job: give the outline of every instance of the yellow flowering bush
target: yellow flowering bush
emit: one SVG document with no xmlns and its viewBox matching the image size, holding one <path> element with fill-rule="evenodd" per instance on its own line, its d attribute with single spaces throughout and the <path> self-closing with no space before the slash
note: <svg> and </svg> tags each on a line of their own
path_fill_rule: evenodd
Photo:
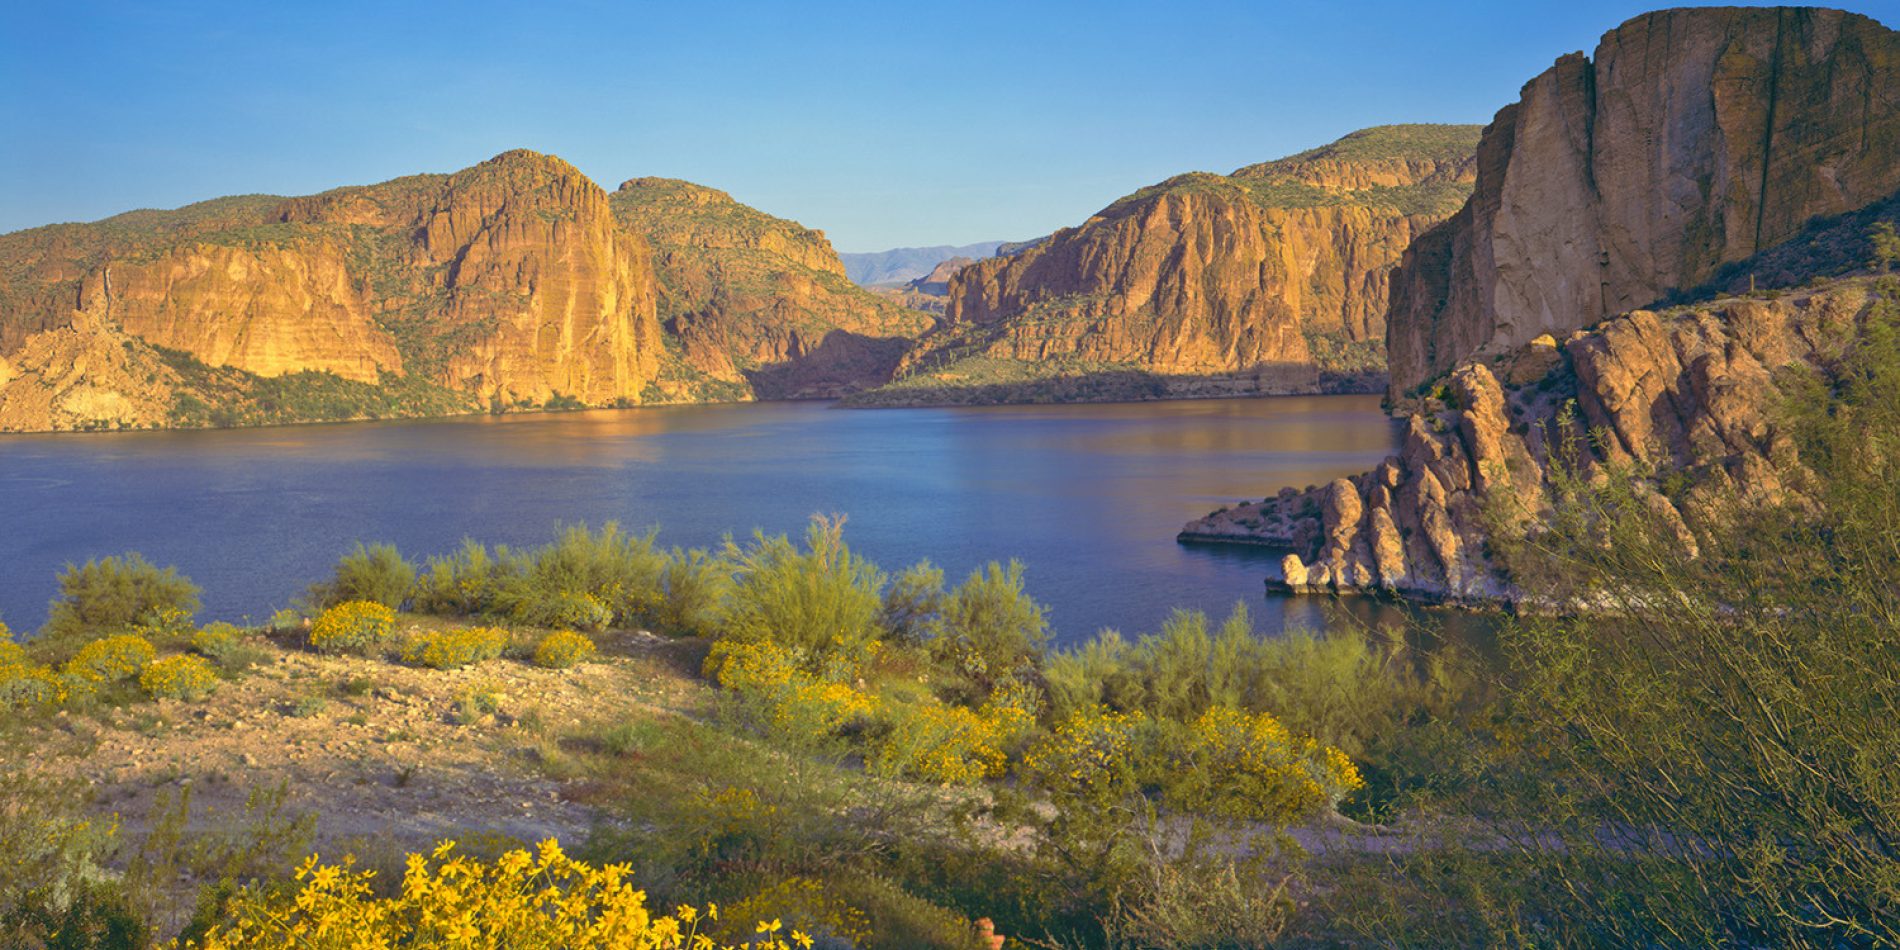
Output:
<svg viewBox="0 0 1900 950">
<path fill-rule="evenodd" d="M 120 634 L 102 638 L 85 644 L 66 664 L 65 670 L 74 677 L 97 684 L 114 683 L 130 679 L 138 675 L 155 658 L 156 650 L 150 641 L 136 634 Z"/>
<path fill-rule="evenodd" d="M 794 933 L 826 938 L 854 947 L 863 946 L 871 936 L 870 922 L 864 913 L 828 891 L 821 882 L 805 877 L 790 877 L 774 883 L 757 893 L 724 908 L 724 919 L 713 928 L 715 936 L 737 943 L 745 943 L 760 932 L 757 924 L 747 923 L 769 919 L 779 924 L 779 930 L 794 926 Z"/>
<path fill-rule="evenodd" d="M 0 625 L 0 708 L 54 706 L 66 700 L 68 693 L 68 683 L 50 668 L 29 662 L 23 649 L 9 638 L 4 625 Z"/>
<path fill-rule="evenodd" d="M 706 670 L 722 685 L 760 704 L 765 726 L 775 735 L 791 738 L 818 739 L 836 734 L 847 724 L 870 714 L 878 707 L 875 697 L 844 683 L 813 675 L 802 668 L 800 650 L 770 640 L 740 641 L 725 639 L 716 643 L 706 662 Z"/>
<path fill-rule="evenodd" d="M 192 614 L 178 606 L 170 605 L 161 605 L 152 608 L 140 617 L 135 631 L 152 640 L 163 641 L 187 636 L 192 630 Z"/>
<path fill-rule="evenodd" d="M 405 662 L 437 669 L 454 669 L 500 656 L 510 640 L 506 631 L 488 627 L 472 627 L 428 632 L 411 639 L 404 651 Z"/>
<path fill-rule="evenodd" d="M 201 655 L 215 660 L 229 656 L 237 650 L 242 639 L 242 632 L 234 625 L 222 622 L 214 622 L 191 634 L 190 642 L 192 651 Z"/>
<path fill-rule="evenodd" d="M 556 950 L 603 947 L 649 950 L 726 950 L 699 928 L 718 924 L 718 908 L 711 904 L 703 911 L 684 904 L 670 914 L 656 914 L 646 906 L 645 892 L 633 888 L 626 865 L 595 866 L 569 858 L 552 839 L 533 852 L 512 849 L 489 863 L 456 854 L 454 842 L 444 842 L 429 856 L 410 854 L 398 892 L 393 897 L 377 898 L 372 889 L 373 872 L 356 870 L 351 858 L 330 866 L 311 856 L 297 870 L 293 889 L 251 888 L 238 892 L 222 917 L 199 941 L 184 945 L 201 950 L 355 950 L 362 948 L 427 947 L 436 950 Z M 811 939 L 775 920 L 753 926 L 743 945 L 761 950 L 809 950 Z"/>
<path fill-rule="evenodd" d="M 139 676 L 140 686 L 153 698 L 170 698 L 193 701 L 203 698 L 217 686 L 218 678 L 211 664 L 201 657 L 188 654 L 180 654 L 158 660 L 146 666 Z"/>
<path fill-rule="evenodd" d="M 1011 737 L 1033 724 L 1025 712 L 1010 706 L 990 706 L 977 710 L 932 701 L 909 704 L 888 704 L 884 707 L 892 719 L 891 728 L 867 753 L 867 766 L 880 774 L 907 777 L 940 784 L 968 784 L 1003 775 L 1007 760 L 1006 747 Z"/>
<path fill-rule="evenodd" d="M 310 645 L 319 652 L 364 654 L 377 645 L 388 640 L 394 628 L 395 614 L 388 606 L 372 601 L 349 601 L 326 609 L 312 624 L 309 635 Z"/>
<path fill-rule="evenodd" d="M 597 652 L 594 642 L 584 635 L 571 630 L 557 630 L 543 637 L 534 650 L 533 661 L 535 665 L 549 669 L 568 669 L 592 658 Z"/>
<path fill-rule="evenodd" d="M 1135 732 L 1144 723 L 1141 718 L 1093 706 L 1076 712 L 1030 749 L 1023 760 L 1023 774 L 1046 789 L 1060 789 L 1081 798 L 1102 798 L 1124 794 L 1135 786 Z"/>
<path fill-rule="evenodd" d="M 1178 767 L 1171 769 L 1168 795 L 1177 807 L 1233 818 L 1283 823 L 1302 820 L 1335 805 L 1340 798 L 1365 784 L 1356 767 L 1343 753 L 1307 737 L 1295 736 L 1272 715 L 1248 713 L 1228 707 L 1211 707 L 1190 725 Z"/>
</svg>

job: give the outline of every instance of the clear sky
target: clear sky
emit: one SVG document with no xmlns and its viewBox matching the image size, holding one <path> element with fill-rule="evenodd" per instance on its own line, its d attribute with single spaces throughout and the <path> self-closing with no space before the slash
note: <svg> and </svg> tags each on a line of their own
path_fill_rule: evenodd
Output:
<svg viewBox="0 0 1900 950">
<path fill-rule="evenodd" d="M 2 0 L 0 21 L 0 232 L 245 192 L 301 194 L 423 171 L 454 171 L 516 146 L 562 155 L 607 188 L 638 175 L 676 176 L 727 190 L 741 201 L 827 231 L 840 251 L 1026 238 L 1078 222 L 1122 193 L 1186 170 L 1228 170 L 1323 143 L 1360 126 L 1403 121 L 1483 122 L 1561 53 L 1593 47 L 1599 34 L 1659 2 L 1326 2 L 1057 2 L 675 3 L 296 0 Z M 1900 0 L 1860 0 L 1851 9 L 1900 24 Z"/>
</svg>

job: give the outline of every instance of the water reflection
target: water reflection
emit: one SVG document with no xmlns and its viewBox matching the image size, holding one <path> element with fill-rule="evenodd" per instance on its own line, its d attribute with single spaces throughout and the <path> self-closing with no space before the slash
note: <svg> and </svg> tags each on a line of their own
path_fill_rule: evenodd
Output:
<svg viewBox="0 0 1900 950">
<path fill-rule="evenodd" d="M 1262 580 L 1275 553 L 1249 548 L 1181 547 L 1171 539 L 1181 524 L 1219 505 L 1362 470 L 1392 451 L 1397 433 L 1372 396 L 1287 398 L 1088 406 L 849 411 L 811 403 L 691 407 L 252 430 L 7 438 L 0 445 L 0 617 L 23 629 L 42 623 L 57 571 L 68 562 L 134 549 L 179 568 L 203 585 L 210 618 L 260 617 L 288 601 L 356 540 L 388 540 L 413 555 L 450 550 L 465 536 L 518 545 L 543 542 L 557 522 L 618 520 L 629 525 L 661 525 L 664 544 L 711 545 L 727 533 L 797 532 L 812 512 L 847 512 L 852 543 L 890 570 L 926 556 L 956 578 L 988 560 L 1021 558 L 1062 639 L 1072 642 L 1111 625 L 1128 633 L 1155 629 L 1175 605 L 1224 615 L 1235 600 L 1248 602 L 1265 630 L 1330 623 L 1313 601 L 1266 597 Z"/>
</svg>

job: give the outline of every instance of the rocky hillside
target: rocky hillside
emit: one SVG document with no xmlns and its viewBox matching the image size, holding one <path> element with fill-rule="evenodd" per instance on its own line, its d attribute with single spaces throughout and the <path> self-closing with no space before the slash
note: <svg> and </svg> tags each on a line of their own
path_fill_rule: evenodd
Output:
<svg viewBox="0 0 1900 950">
<path fill-rule="evenodd" d="M 1368 474 L 1219 511 L 1184 528 L 1181 539 L 1247 541 L 1288 548 L 1283 580 L 1292 590 L 1378 589 L 1451 602 L 1516 600 L 1495 533 L 1530 530 L 1549 503 L 1554 444 L 1576 435 L 1576 463 L 1586 474 L 1631 461 L 1653 473 L 1644 484 L 1656 513 L 1683 526 L 1684 556 L 1693 556 L 1696 520 L 1722 515 L 1716 500 L 1772 496 L 1782 489 L 1768 460 L 1786 459 L 1772 422 L 1778 369 L 1830 363 L 1886 290 L 1856 271 L 1871 259 L 1867 227 L 1900 217 L 1900 107 L 1896 35 L 1861 17 L 1828 11 L 1713 9 L 1665 12 L 1637 18 L 1605 36 L 1594 63 L 1570 56 L 1526 87 L 1524 101 L 1501 112 L 1480 149 L 1477 191 L 1458 215 L 1414 244 L 1395 280 L 1391 320 L 1393 388 L 1408 408 L 1402 451 Z M 1660 299 L 1669 306 L 1628 306 L 1606 319 L 1602 308 Z"/>
<path fill-rule="evenodd" d="M 1478 352 L 1506 352 L 1544 333 L 1562 335 L 1707 281 L 1723 267 L 1786 241 L 1814 217 L 1849 212 L 1900 188 L 1900 35 L 1860 15 L 1812 8 L 1673 9 L 1637 17 L 1605 35 L 1591 58 L 1571 53 L 1525 86 L 1519 101 L 1500 111 L 1479 144 L 1476 191 L 1457 215 L 1416 242 L 1394 278 L 1389 330 L 1391 394 L 1403 398 Z"/>
<path fill-rule="evenodd" d="M 930 318 L 878 299 L 850 284 L 824 235 L 739 205 L 723 194 L 684 183 L 637 179 L 611 196 L 560 158 L 515 150 L 453 175 L 422 175 L 300 198 L 248 196 L 0 235 L 0 431 L 251 424 L 422 415 L 501 409 L 833 394 L 883 383 Z"/>
<path fill-rule="evenodd" d="M 1415 125 L 1364 129 L 1328 146 L 1225 175 L 1189 173 L 1122 198 L 1082 224 L 1013 254 L 964 267 L 950 283 L 945 326 L 906 358 L 893 398 L 936 393 L 949 402 L 996 384 L 1032 382 L 1054 375 L 1135 373 L 1159 379 L 1245 376 L 1257 391 L 1312 391 L 1328 387 L 1324 371 L 1341 375 L 1331 386 L 1363 386 L 1381 369 L 1387 273 L 1413 238 L 1455 211 L 1471 186 L 1477 127 Z"/>
<path fill-rule="evenodd" d="M 834 397 L 887 382 L 913 339 L 935 325 L 931 317 L 853 285 L 824 234 L 742 205 L 720 191 L 672 179 L 642 178 L 625 181 L 610 199 L 615 213 L 626 229 L 651 243 L 658 280 L 660 317 L 667 332 L 669 354 L 657 387 L 666 398 L 677 400 L 755 396 L 762 398 Z"/>
</svg>

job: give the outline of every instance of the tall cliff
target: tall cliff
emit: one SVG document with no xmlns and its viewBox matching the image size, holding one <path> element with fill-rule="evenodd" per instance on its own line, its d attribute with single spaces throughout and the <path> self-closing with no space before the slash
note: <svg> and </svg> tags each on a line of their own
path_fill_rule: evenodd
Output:
<svg viewBox="0 0 1900 950">
<path fill-rule="evenodd" d="M 1450 602 L 1521 599 L 1499 554 L 1552 509 L 1554 457 L 1594 479 L 1632 462 L 1652 512 L 1680 527 L 1685 556 L 1695 556 L 1694 526 L 1780 492 L 1791 446 L 1776 426 L 1777 376 L 1800 367 L 1829 367 L 1882 300 L 1900 295 L 1889 280 L 1856 275 L 1874 257 L 1867 234 L 1871 224 L 1900 220 L 1900 36 L 1864 18 L 1826 10 L 1702 9 L 1646 14 L 1607 34 L 1593 62 L 1570 56 L 1526 87 L 1523 101 L 1502 111 L 1479 147 L 1476 191 L 1456 216 L 1415 241 L 1395 277 L 1389 324 L 1394 397 L 1407 410 L 1401 451 L 1370 473 L 1225 509 L 1185 526 L 1181 539 L 1249 541 L 1287 548 L 1282 577 L 1292 590 L 1382 590 Z"/>
<path fill-rule="evenodd" d="M 1468 126 L 1391 126 L 1358 131 L 1331 145 L 1225 175 L 1186 174 L 1120 199 L 1082 224 L 1009 256 L 980 261 L 960 270 L 950 282 L 945 328 L 923 340 L 901 370 L 904 392 L 979 386 L 989 382 L 1032 380 L 1045 375 L 1127 370 L 1164 377 L 1247 375 L 1266 391 L 1312 390 L 1320 385 L 1320 371 L 1378 372 L 1388 272 L 1412 238 L 1454 211 L 1469 190 L 1478 128 Z"/>
<path fill-rule="evenodd" d="M 1637 17 L 1605 35 L 1591 58 L 1571 53 L 1524 87 L 1519 102 L 1500 110 L 1479 144 L 1475 190 L 1459 213 L 1415 242 L 1394 277 L 1387 328 L 1391 395 L 1402 400 L 1473 354 L 1507 351 L 1547 332 L 1562 335 L 1707 281 L 1724 266 L 1784 242 L 1815 216 L 1841 214 L 1900 190 L 1900 35 L 1859 14 L 1812 8 L 1708 8 L 1661 11 Z"/>
<path fill-rule="evenodd" d="M 0 431 L 243 424 L 451 413 L 492 409 L 835 394 L 884 382 L 931 317 L 882 301 L 851 285 L 823 235 L 739 205 L 721 193 L 680 182 L 636 180 L 611 197 L 566 161 L 528 151 L 513 151 L 452 175 L 421 175 L 299 198 L 242 195 L 167 212 L 139 211 L 87 225 L 59 225 L 0 236 Z"/>
<path fill-rule="evenodd" d="M 658 385 L 674 400 L 750 394 L 763 398 L 832 397 L 887 382 L 914 339 L 935 324 L 931 317 L 864 290 L 846 279 L 844 266 L 823 233 L 760 212 L 714 189 L 672 179 L 638 178 L 623 183 L 610 200 L 623 227 L 644 237 L 654 248 L 659 291 L 659 310 L 671 344 L 671 359 Z"/>
</svg>

